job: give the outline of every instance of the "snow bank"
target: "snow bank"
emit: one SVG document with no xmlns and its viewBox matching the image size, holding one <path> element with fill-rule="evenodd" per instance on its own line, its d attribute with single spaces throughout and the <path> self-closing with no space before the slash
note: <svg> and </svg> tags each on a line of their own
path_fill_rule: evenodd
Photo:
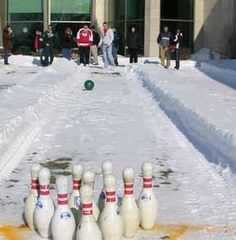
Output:
<svg viewBox="0 0 236 240">
<path fill-rule="evenodd" d="M 141 70 L 138 66 L 132 67 L 127 67 L 127 72 L 130 78 L 134 80 L 138 80 L 142 83 L 143 87 L 147 88 L 152 94 L 154 98 L 158 101 L 161 108 L 168 116 L 172 121 L 188 138 L 194 145 L 194 146 L 204 154 L 208 160 L 217 164 L 225 168 L 229 167 L 232 172 L 236 173 L 236 162 L 235 158 L 236 154 L 236 136 L 230 132 L 219 128 L 213 124 L 194 110 L 188 106 L 183 102 L 168 92 L 163 90 L 162 88 L 150 80 L 145 72 Z"/>
<path fill-rule="evenodd" d="M 47 68 L 42 68 L 42 71 L 27 78 L 27 74 L 26 73 L 22 75 L 22 81 L 15 86 L 1 93 L 1 97 L 0 114 L 1 118 L 0 127 L 0 169 L 4 169 L 7 164 L 7 160 L 11 157 L 8 153 L 15 150 L 10 151 L 6 149 L 16 146 L 18 141 L 22 142 L 26 138 L 34 133 L 37 134 L 40 130 L 37 126 L 42 119 L 40 119 L 40 112 L 47 108 L 52 99 L 61 95 L 61 91 L 65 91 L 64 90 L 70 80 L 70 73 L 73 74 L 75 65 L 64 59 L 56 59 L 54 64 Z M 12 64 L 23 66 L 29 66 L 33 59 L 32 57 L 13 56 L 12 59 Z M 15 167 L 11 167 L 9 171 L 0 171 L 6 174 Z M 0 174 L 0 180 L 5 177 Z M 5 151 L 9 155 L 4 155 Z M 20 65 L 20 60 L 23 63 Z M 25 133 L 27 136 L 24 137 Z"/>
<path fill-rule="evenodd" d="M 212 50 L 207 48 L 202 48 L 202 49 L 195 53 L 191 55 L 191 60 L 198 61 L 208 61 L 214 59 L 221 59 L 221 58 L 220 54 L 219 54 Z"/>
</svg>

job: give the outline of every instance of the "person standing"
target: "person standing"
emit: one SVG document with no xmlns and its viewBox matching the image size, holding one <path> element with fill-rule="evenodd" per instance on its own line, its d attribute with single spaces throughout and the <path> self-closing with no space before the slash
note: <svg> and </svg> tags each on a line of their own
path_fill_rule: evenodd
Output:
<svg viewBox="0 0 236 240">
<path fill-rule="evenodd" d="M 53 62 L 54 58 L 54 34 L 52 30 L 52 26 L 50 25 L 49 25 L 47 30 L 44 32 L 43 39 L 45 43 L 45 50 L 44 48 L 45 54 L 45 59 L 44 63 L 45 62 L 44 66 L 48 66 L 50 63 L 50 66 Z"/>
<path fill-rule="evenodd" d="M 79 48 L 80 60 L 80 64 L 84 64 L 84 66 L 89 65 L 90 47 L 92 46 L 93 42 L 93 34 L 91 30 L 89 29 L 87 24 L 85 24 L 84 27 L 79 30 L 77 34 L 77 44 Z"/>
<path fill-rule="evenodd" d="M 138 51 L 140 47 L 140 36 L 136 29 L 135 25 L 131 26 L 130 33 L 128 34 L 127 41 L 127 45 L 130 55 L 130 63 L 137 63 L 138 61 Z"/>
<path fill-rule="evenodd" d="M 95 66 L 96 65 L 100 64 L 98 62 L 98 46 L 100 41 L 100 37 L 98 33 L 95 28 L 95 26 L 91 26 L 91 28 L 93 35 L 93 42 L 90 50 L 90 54 L 94 59 Z"/>
<path fill-rule="evenodd" d="M 99 46 L 102 46 L 103 50 L 103 54 L 104 68 L 107 68 L 112 67 L 115 65 L 114 60 L 112 53 L 112 44 L 114 39 L 114 35 L 113 31 L 109 26 L 107 22 L 104 22 L 103 25 L 103 29 L 102 36 L 100 41 Z"/>
<path fill-rule="evenodd" d="M 40 64 L 43 66 L 45 66 L 45 59 L 42 57 L 44 57 L 44 53 L 45 43 L 42 36 L 42 32 L 38 30 L 37 29 L 34 43 L 35 51 L 39 54 L 40 58 Z"/>
<path fill-rule="evenodd" d="M 176 64 L 175 69 L 179 70 L 180 66 L 180 53 L 183 41 L 183 35 L 181 31 L 181 29 L 177 29 L 176 31 L 175 40 L 174 38 L 175 48 L 175 56 Z"/>
<path fill-rule="evenodd" d="M 161 65 L 166 68 L 169 68 L 170 66 L 170 50 L 169 48 L 172 41 L 173 40 L 172 35 L 169 31 L 169 30 L 168 26 L 164 26 L 163 31 L 158 35 L 157 42 L 159 44 L 160 48 L 161 61 Z"/>
<path fill-rule="evenodd" d="M 118 66 L 118 55 L 117 57 L 119 45 L 121 37 L 120 36 L 120 32 L 115 28 L 117 27 L 113 27 L 112 29 L 114 34 L 114 39 L 112 43 L 112 53 L 114 60 L 115 65 Z"/>
<path fill-rule="evenodd" d="M 4 56 L 4 63 L 5 65 L 9 65 L 8 59 L 9 55 L 10 52 L 13 47 L 13 36 L 14 38 L 13 32 L 9 25 L 7 25 L 3 30 L 3 40 Z"/>
<path fill-rule="evenodd" d="M 62 42 L 61 40 L 62 47 L 62 51 L 63 57 L 69 60 L 70 62 L 72 54 L 74 45 L 75 45 L 75 41 L 72 30 L 70 29 L 72 28 L 66 28 L 64 34 L 62 36 Z"/>
</svg>

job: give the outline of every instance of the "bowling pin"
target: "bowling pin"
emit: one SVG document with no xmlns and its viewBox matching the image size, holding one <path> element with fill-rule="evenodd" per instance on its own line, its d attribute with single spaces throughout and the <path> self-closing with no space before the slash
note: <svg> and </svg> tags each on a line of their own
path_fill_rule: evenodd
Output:
<svg viewBox="0 0 236 240">
<path fill-rule="evenodd" d="M 39 177 L 40 191 L 40 195 L 37 202 L 34 214 L 34 219 L 36 227 L 40 236 L 44 238 L 48 238 L 51 237 L 51 220 L 54 213 L 54 204 L 50 196 L 49 188 L 50 178 L 50 171 L 46 168 L 42 168 L 39 172 Z"/>
<path fill-rule="evenodd" d="M 51 226 L 52 230 L 52 234 L 53 240 L 74 240 L 75 232 L 75 226 L 76 226 L 74 217 L 72 212 L 68 205 L 68 180 L 66 176 L 59 176 L 56 180 L 56 186 L 58 194 L 58 204 L 55 212 L 53 216 Z"/>
<path fill-rule="evenodd" d="M 122 239 L 123 231 L 123 221 L 121 216 L 119 212 L 119 209 L 117 204 L 116 189 L 116 180 L 114 175 L 106 175 L 104 180 L 104 184 L 106 193 L 106 200 L 104 208 L 102 213 L 101 213 L 99 221 L 103 236 L 103 240 L 120 240 Z"/>
<path fill-rule="evenodd" d="M 90 185 L 83 185 L 80 190 L 80 193 L 82 205 L 82 214 L 80 222 L 77 228 L 76 236 L 76 240 L 102 240 L 102 234 L 95 219 L 93 215 L 93 207 L 92 207 L 94 199 L 94 192 Z"/>
<path fill-rule="evenodd" d="M 24 215 L 26 223 L 31 230 L 36 230 L 35 224 L 34 221 L 34 214 L 35 208 L 38 198 L 39 192 L 39 188 L 38 175 L 40 168 L 41 170 L 41 165 L 36 163 L 37 164 L 33 164 L 31 168 L 31 190 L 26 200 L 25 204 Z"/>
<path fill-rule="evenodd" d="M 134 170 L 131 168 L 127 168 L 123 170 L 124 191 L 124 196 L 122 202 L 121 209 L 121 215 L 123 220 L 124 226 L 124 237 L 129 238 L 133 238 L 137 232 L 139 227 L 140 221 L 139 209 L 134 196 L 134 192 L 133 188 L 134 184 L 135 174 Z"/>
<path fill-rule="evenodd" d="M 102 163 L 102 168 L 103 180 L 104 182 L 104 178 L 106 175 L 113 174 L 113 163 L 109 161 L 106 161 Z M 99 196 L 98 205 L 99 208 L 102 213 L 105 203 L 105 197 L 106 199 L 105 192 L 105 188 L 103 183 L 103 187 Z"/>
<path fill-rule="evenodd" d="M 81 203 L 80 199 L 80 195 L 79 191 L 81 186 L 82 180 L 82 175 L 83 169 L 81 165 L 75 165 L 72 167 L 73 185 L 73 190 L 70 196 L 69 202 L 69 206 L 71 209 L 75 218 L 76 224 L 78 224 L 81 216 L 81 211 L 80 207 Z"/>
<path fill-rule="evenodd" d="M 84 172 L 83 176 L 82 180 L 83 178 L 83 184 L 88 185 L 94 190 L 95 180 L 95 174 L 91 171 L 87 171 L 85 172 Z M 93 200 L 93 214 L 96 221 L 97 221 L 100 213 L 100 211 L 95 201 L 95 197 Z"/>
<path fill-rule="evenodd" d="M 140 224 L 143 229 L 147 230 L 151 229 L 155 226 L 157 218 L 157 201 L 152 185 L 152 180 L 153 168 L 151 163 L 147 162 L 146 162 L 142 164 L 143 184 L 143 188 L 141 192 L 139 197 L 138 204 L 140 211 L 141 222 Z"/>
</svg>

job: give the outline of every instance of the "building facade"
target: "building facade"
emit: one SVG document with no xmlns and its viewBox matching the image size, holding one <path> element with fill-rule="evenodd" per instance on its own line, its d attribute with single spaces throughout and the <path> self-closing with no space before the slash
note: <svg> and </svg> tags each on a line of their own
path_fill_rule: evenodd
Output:
<svg viewBox="0 0 236 240">
<path fill-rule="evenodd" d="M 123 43 L 121 50 L 125 55 L 125 39 L 129 31 L 131 25 L 135 24 L 141 35 L 142 41 L 142 51 L 145 56 L 158 56 L 158 48 L 156 43 L 157 35 L 164 24 L 167 24 L 173 33 L 177 27 L 181 28 L 184 34 L 184 46 L 191 51 L 195 51 L 203 47 L 208 47 L 228 57 L 232 57 L 232 52 L 235 51 L 232 41 L 236 42 L 236 26 L 235 22 L 236 18 L 236 0 L 134 0 L 34 0 L 0 0 L 0 11 L 1 29 L 8 23 L 11 25 L 15 33 L 16 41 L 15 45 L 22 48 L 32 46 L 32 41 L 36 29 L 44 29 L 50 24 L 52 24 L 59 40 L 60 33 L 69 25 L 75 33 L 84 23 L 92 23 L 101 28 L 103 21 L 108 21 L 112 25 L 116 26 L 121 32 Z"/>
</svg>

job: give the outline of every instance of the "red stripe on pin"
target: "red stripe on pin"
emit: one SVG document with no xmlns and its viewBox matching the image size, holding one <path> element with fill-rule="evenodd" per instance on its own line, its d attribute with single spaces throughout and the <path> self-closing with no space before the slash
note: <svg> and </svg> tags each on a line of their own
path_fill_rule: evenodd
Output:
<svg viewBox="0 0 236 240">
<path fill-rule="evenodd" d="M 58 200 L 58 205 L 67 205 L 68 203 L 68 201 L 66 200 L 64 201 Z"/>
<path fill-rule="evenodd" d="M 88 216 L 93 214 L 92 210 L 86 211 L 83 210 L 82 213 L 84 216 Z"/>
<path fill-rule="evenodd" d="M 58 198 L 67 198 L 68 196 L 68 194 L 58 194 Z"/>
<path fill-rule="evenodd" d="M 112 196 L 116 195 L 116 192 L 114 191 L 112 192 L 106 192 L 106 196 Z"/>
<path fill-rule="evenodd" d="M 148 183 L 152 182 L 152 178 L 143 178 L 143 180 L 146 184 L 148 181 Z"/>
<path fill-rule="evenodd" d="M 127 188 L 133 188 L 133 184 L 125 184 L 124 187 Z"/>
<path fill-rule="evenodd" d="M 135 192 L 132 190 L 125 190 L 124 193 L 126 195 L 131 195 Z"/>
<path fill-rule="evenodd" d="M 90 204 L 82 204 L 82 208 L 92 208 L 92 203 L 88 203 Z"/>
<path fill-rule="evenodd" d="M 143 188 L 152 188 L 152 184 L 145 184 L 144 183 Z"/>
<path fill-rule="evenodd" d="M 116 198 L 106 198 L 106 202 L 112 203 L 110 202 L 116 202 Z"/>
<path fill-rule="evenodd" d="M 40 195 L 44 196 L 49 195 L 49 191 L 40 191 Z"/>
</svg>

